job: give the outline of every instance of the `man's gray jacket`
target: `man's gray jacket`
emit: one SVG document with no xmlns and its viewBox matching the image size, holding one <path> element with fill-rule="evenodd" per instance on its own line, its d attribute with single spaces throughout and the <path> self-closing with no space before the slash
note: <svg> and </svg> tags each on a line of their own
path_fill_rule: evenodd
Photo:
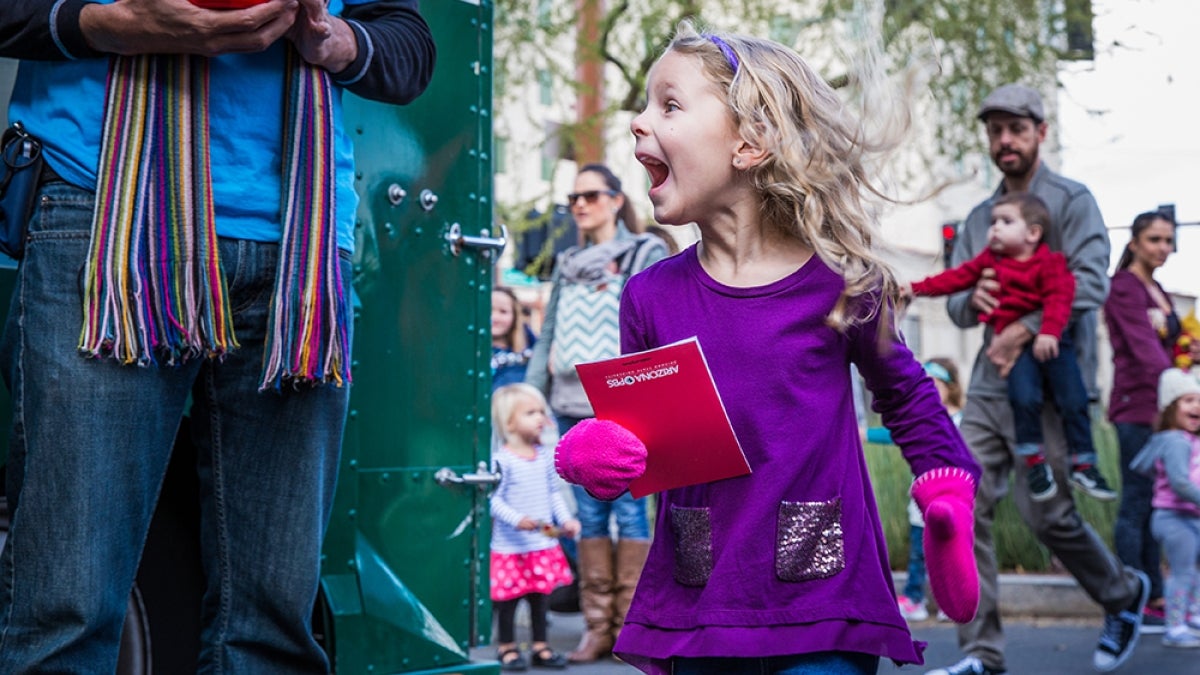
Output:
<svg viewBox="0 0 1200 675">
<path fill-rule="evenodd" d="M 1094 400 L 1099 396 L 1096 382 L 1098 309 L 1106 298 L 1109 287 L 1108 266 L 1110 258 L 1110 242 L 1098 205 L 1087 187 L 1057 174 L 1040 162 L 1028 191 L 1043 199 L 1048 208 L 1052 222 L 1043 239 L 1051 250 L 1063 252 L 1076 281 L 1076 290 L 1072 308 L 1071 335 L 1089 395 Z M 979 254 L 987 246 L 993 201 L 1006 192 L 1003 181 L 996 191 L 972 210 L 960 228 L 951 258 L 951 267 L 957 266 Z M 969 388 L 971 397 L 1007 398 L 1007 385 L 985 353 L 993 335 L 990 327 L 985 329 L 984 342 L 973 367 Z M 971 290 L 950 296 L 947 302 L 948 315 L 959 327 L 968 328 L 979 324 L 978 311 L 970 306 Z M 1040 328 L 1042 313 L 1038 311 L 1028 315 L 1021 321 L 1035 336 Z"/>
</svg>

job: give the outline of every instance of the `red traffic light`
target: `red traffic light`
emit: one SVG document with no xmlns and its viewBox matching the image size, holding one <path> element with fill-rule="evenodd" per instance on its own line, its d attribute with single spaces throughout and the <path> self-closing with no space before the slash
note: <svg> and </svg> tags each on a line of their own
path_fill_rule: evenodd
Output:
<svg viewBox="0 0 1200 675">
<path fill-rule="evenodd" d="M 958 226 L 954 223 L 946 223 L 942 225 L 942 236 L 945 241 L 951 241 L 955 239 L 957 235 Z"/>
</svg>

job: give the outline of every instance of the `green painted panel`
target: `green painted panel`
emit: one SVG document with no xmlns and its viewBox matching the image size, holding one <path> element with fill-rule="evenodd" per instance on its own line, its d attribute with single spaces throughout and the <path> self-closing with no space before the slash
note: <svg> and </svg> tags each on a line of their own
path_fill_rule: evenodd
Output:
<svg viewBox="0 0 1200 675">
<path fill-rule="evenodd" d="M 467 665 L 469 648 L 490 632 L 490 605 L 487 601 L 487 493 L 480 488 L 438 484 L 433 475 L 443 467 L 462 475 L 489 458 L 490 293 L 492 257 L 471 248 L 455 254 L 445 236 L 455 224 L 466 234 L 479 235 L 491 223 L 491 3 L 445 0 L 421 5 L 439 46 L 437 69 L 428 91 L 410 106 L 394 107 L 347 96 L 344 105 L 356 147 L 360 204 L 356 233 L 355 288 L 357 295 L 352 400 L 334 513 L 324 549 L 324 587 L 328 599 L 332 654 L 338 673 L 418 672 Z M 347 597 L 355 591 L 349 576 L 357 577 L 358 598 Z"/>
</svg>

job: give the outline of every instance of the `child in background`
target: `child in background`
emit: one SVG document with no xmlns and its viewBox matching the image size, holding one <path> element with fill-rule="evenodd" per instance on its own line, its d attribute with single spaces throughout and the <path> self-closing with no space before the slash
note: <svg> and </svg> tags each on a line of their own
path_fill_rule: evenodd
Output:
<svg viewBox="0 0 1200 675">
<path fill-rule="evenodd" d="M 1166 631 L 1162 639 L 1163 646 L 1179 648 L 1200 648 L 1200 590 L 1200 437 L 1200 380 L 1190 372 L 1171 367 L 1160 375 L 1158 403 L 1161 412 L 1157 426 L 1159 430 L 1131 462 L 1131 469 L 1154 478 L 1154 490 L 1152 500 L 1151 532 L 1162 547 L 1171 573 L 1165 582 L 1166 611 L 1165 616 Z"/>
<path fill-rule="evenodd" d="M 915 501 L 910 498 L 906 509 L 910 525 L 910 549 L 908 559 L 907 578 L 903 593 L 896 599 L 902 615 L 909 621 L 924 621 L 930 617 L 924 602 L 924 589 L 926 578 L 925 556 L 922 544 L 925 526 L 921 512 Z M 964 394 L 957 367 L 949 358 L 935 357 L 926 361 L 923 365 L 924 372 L 933 380 L 942 404 L 956 427 L 961 423 Z M 885 427 L 872 427 L 866 431 L 866 440 L 871 443 L 884 444 L 893 444 L 891 432 Z M 939 611 L 939 620 L 946 615 Z"/>
<path fill-rule="evenodd" d="M 997 307 L 980 319 L 996 333 L 1030 313 L 1042 310 L 1041 329 L 1031 344 L 1023 350 L 1007 376 L 1009 399 L 1013 409 L 1016 443 L 1015 451 L 1031 469 L 1027 474 L 1031 500 L 1038 502 L 1046 501 L 1057 493 L 1057 487 L 1043 451 L 1042 413 L 1045 390 L 1049 390 L 1060 414 L 1071 455 L 1071 483 L 1096 499 L 1112 502 L 1116 496 L 1096 467 L 1097 457 L 1092 438 L 1087 391 L 1075 357 L 1069 324 L 1076 283 L 1063 254 L 1052 251 L 1041 241 L 1051 225 L 1048 208 L 1040 198 L 1026 191 L 1002 194 L 993 201 L 989 246 L 980 255 L 964 264 L 912 284 L 905 294 L 931 297 L 942 296 L 973 288 L 990 269 L 1000 284 Z"/>
<path fill-rule="evenodd" d="M 862 197 L 869 192 L 862 159 L 878 145 L 825 82 L 788 47 L 750 36 L 698 33 L 686 21 L 647 78 L 647 106 L 632 122 L 637 157 L 648 171 L 655 221 L 672 225 L 697 224 L 700 242 L 630 278 L 620 302 L 621 350 L 627 354 L 697 336 L 752 474 L 661 492 L 652 547 L 614 653 L 647 673 L 876 672 L 881 656 L 903 663 L 922 663 L 921 651 L 897 608 L 879 515 L 875 507 L 852 402 L 849 363 L 856 365 L 917 478 L 912 490 L 928 524 L 924 543 L 938 601 L 958 622 L 972 619 L 979 600 L 973 548 L 973 501 L 978 468 L 938 399 L 936 390 L 895 330 L 892 311 L 899 287 L 871 243 L 876 225 Z M 622 494 L 647 451 L 634 434 L 609 420 L 581 421 L 559 444 L 556 460 L 561 475 L 603 499 Z"/>
<path fill-rule="evenodd" d="M 491 320 L 492 351 L 491 366 L 493 375 L 492 384 L 493 391 L 503 385 L 524 381 L 528 362 L 532 354 L 532 347 L 535 340 L 524 319 L 520 304 L 514 292 L 508 287 L 496 286 L 491 293 Z"/>
<path fill-rule="evenodd" d="M 529 666 L 516 645 L 514 619 L 518 601 L 524 597 L 529 604 L 532 627 L 531 663 L 534 667 L 566 668 L 567 657 L 552 650 L 547 643 L 547 617 L 549 594 L 555 587 L 572 583 L 572 576 L 568 563 L 558 543 L 558 535 L 573 537 L 579 533 L 579 522 L 574 519 L 558 490 L 558 482 L 553 463 L 553 452 L 540 446 L 540 439 L 549 419 L 546 401 L 538 389 L 522 382 L 499 387 L 492 395 L 493 428 L 502 435 L 503 444 L 493 457 L 502 477 L 490 500 L 493 529 L 491 543 L 491 595 L 498 621 L 498 651 L 502 671 L 523 671 Z"/>
</svg>

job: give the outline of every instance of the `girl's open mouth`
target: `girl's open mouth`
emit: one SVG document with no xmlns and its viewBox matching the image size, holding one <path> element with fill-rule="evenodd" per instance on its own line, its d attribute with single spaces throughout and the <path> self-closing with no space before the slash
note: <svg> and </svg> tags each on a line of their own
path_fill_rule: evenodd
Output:
<svg viewBox="0 0 1200 675">
<path fill-rule="evenodd" d="M 651 182 L 651 190 L 663 184 L 667 179 L 670 172 L 668 167 L 662 162 L 654 158 L 642 155 L 637 158 L 645 167 Z"/>
</svg>

